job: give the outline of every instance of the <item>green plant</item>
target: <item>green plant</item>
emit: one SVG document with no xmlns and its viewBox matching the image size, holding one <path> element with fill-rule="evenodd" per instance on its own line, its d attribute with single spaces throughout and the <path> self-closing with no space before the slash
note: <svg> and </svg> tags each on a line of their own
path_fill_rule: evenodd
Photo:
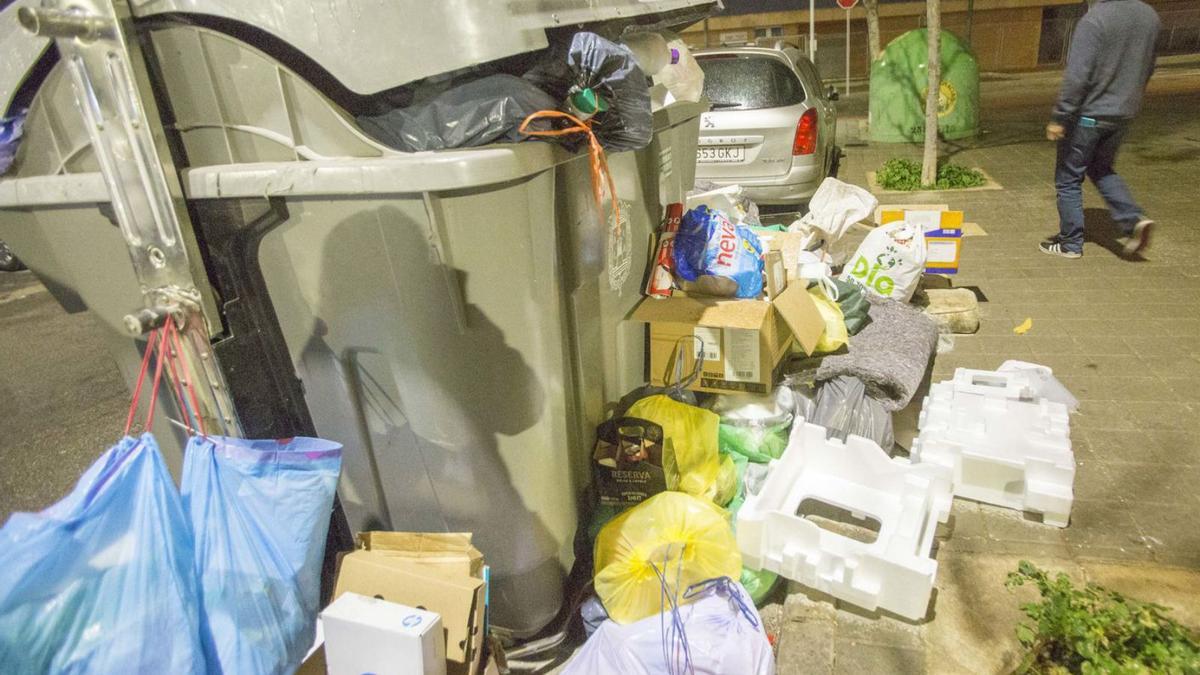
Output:
<svg viewBox="0 0 1200 675">
<path fill-rule="evenodd" d="M 891 190 L 913 191 L 923 189 L 954 189 L 980 186 L 986 183 L 986 177 L 978 170 L 947 163 L 939 166 L 935 186 L 921 185 L 921 164 L 915 161 L 899 158 L 893 158 L 886 161 L 876 174 L 876 179 L 880 187 Z"/>
<path fill-rule="evenodd" d="M 1016 629 L 1017 637 L 1028 652 L 1015 672 L 1045 674 L 1092 673 L 1141 674 L 1145 673 L 1200 674 L 1200 644 L 1188 630 L 1166 615 L 1168 609 L 1159 605 L 1133 600 L 1094 584 L 1078 589 L 1064 573 L 1053 576 L 1026 561 L 1021 561 L 1016 572 L 1009 573 L 1005 586 L 1012 588 L 1031 583 L 1040 591 L 1041 601 L 1024 604 L 1021 608 L 1033 623 L 1020 623 Z"/>
</svg>

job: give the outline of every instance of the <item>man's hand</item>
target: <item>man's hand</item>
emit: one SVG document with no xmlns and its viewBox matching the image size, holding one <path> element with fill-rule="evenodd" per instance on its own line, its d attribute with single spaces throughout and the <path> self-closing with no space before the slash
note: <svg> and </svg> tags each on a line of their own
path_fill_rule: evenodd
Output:
<svg viewBox="0 0 1200 675">
<path fill-rule="evenodd" d="M 1046 138 L 1050 141 L 1057 141 L 1063 139 L 1065 136 L 1065 131 L 1064 126 L 1056 122 L 1051 122 L 1046 127 Z"/>
</svg>

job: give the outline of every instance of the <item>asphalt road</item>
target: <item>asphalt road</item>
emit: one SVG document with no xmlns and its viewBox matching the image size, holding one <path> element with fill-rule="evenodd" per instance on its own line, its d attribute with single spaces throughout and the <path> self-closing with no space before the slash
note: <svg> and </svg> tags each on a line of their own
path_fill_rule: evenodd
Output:
<svg viewBox="0 0 1200 675">
<path fill-rule="evenodd" d="M 104 348 L 101 333 L 90 313 L 67 314 L 29 271 L 14 273 L 0 272 L 0 522 L 6 521 L 11 512 L 44 509 L 65 495 L 90 464 L 120 436 L 127 407 L 127 389 L 112 359 Z"/>
</svg>

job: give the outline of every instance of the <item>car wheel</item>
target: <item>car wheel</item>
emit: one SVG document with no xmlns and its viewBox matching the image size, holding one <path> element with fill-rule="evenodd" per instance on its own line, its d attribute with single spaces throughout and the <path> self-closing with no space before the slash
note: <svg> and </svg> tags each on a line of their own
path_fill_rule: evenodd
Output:
<svg viewBox="0 0 1200 675">
<path fill-rule="evenodd" d="M 25 265 L 14 255 L 6 243 L 0 240 L 0 271 L 13 272 L 26 269 Z"/>
</svg>

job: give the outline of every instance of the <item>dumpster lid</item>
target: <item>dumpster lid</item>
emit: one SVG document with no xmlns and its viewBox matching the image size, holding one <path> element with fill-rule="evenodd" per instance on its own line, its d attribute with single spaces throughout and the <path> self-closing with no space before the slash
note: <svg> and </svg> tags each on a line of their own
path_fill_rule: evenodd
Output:
<svg viewBox="0 0 1200 675">
<path fill-rule="evenodd" d="M 392 0 L 386 3 L 363 0 L 283 0 L 275 2 L 246 2 L 242 0 L 147 0 L 133 4 L 133 12 L 139 17 L 178 13 L 228 19 L 278 38 L 309 58 L 354 93 L 368 95 L 432 76 L 548 47 L 546 31 L 558 27 L 620 20 L 629 22 L 647 15 L 663 15 L 661 27 L 675 27 L 694 23 L 720 6 L 718 0 L 547 0 L 525 3 L 483 2 L 430 2 L 426 0 Z M 226 29 L 236 35 L 238 24 Z"/>
</svg>

